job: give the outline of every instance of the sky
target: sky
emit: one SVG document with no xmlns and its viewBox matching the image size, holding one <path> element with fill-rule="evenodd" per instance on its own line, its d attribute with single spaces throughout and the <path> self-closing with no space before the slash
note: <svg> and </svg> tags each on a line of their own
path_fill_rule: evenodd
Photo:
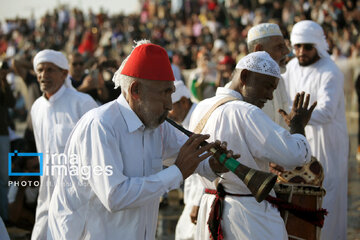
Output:
<svg viewBox="0 0 360 240">
<path fill-rule="evenodd" d="M 81 9 L 87 13 L 90 7 L 94 13 L 98 13 L 101 6 L 107 13 L 111 14 L 123 12 L 127 14 L 138 11 L 139 7 L 139 0 L 0 0 L 0 20 L 2 21 L 7 18 L 15 18 L 16 16 L 28 18 L 33 14 L 37 18 L 41 17 L 48 11 L 52 12 L 55 7 L 62 4 L 66 4 L 71 7 L 76 7 Z"/>
</svg>

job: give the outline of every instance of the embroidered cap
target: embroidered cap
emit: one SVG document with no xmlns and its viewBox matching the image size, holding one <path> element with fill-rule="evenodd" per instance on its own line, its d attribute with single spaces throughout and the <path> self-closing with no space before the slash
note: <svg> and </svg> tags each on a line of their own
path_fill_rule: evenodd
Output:
<svg viewBox="0 0 360 240">
<path fill-rule="evenodd" d="M 252 72 L 254 72 L 266 75 L 272 76 L 277 78 L 281 78 L 280 71 L 280 69 L 278 65 L 271 57 L 267 52 L 263 51 L 257 51 L 259 52 L 254 52 L 249 54 L 244 57 L 237 63 L 236 68 L 239 69 L 246 69 Z"/>
<path fill-rule="evenodd" d="M 277 24 L 269 23 L 263 23 L 254 26 L 248 31 L 247 38 L 247 43 L 248 43 L 257 39 L 259 39 L 272 36 L 283 36 L 281 31 L 278 25 Z"/>
</svg>

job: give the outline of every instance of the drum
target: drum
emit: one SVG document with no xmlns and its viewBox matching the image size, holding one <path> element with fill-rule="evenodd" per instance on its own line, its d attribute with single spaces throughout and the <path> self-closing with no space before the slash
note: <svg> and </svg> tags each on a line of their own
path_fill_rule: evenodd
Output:
<svg viewBox="0 0 360 240">
<path fill-rule="evenodd" d="M 323 196 L 325 195 L 325 191 L 322 187 L 316 186 L 307 185 L 299 184 L 289 184 L 277 183 L 274 188 L 277 196 L 279 198 L 302 207 L 314 210 L 317 210 L 321 208 Z M 285 223 L 288 234 L 289 239 L 293 239 L 298 240 L 302 239 L 311 240 L 315 240 L 320 239 L 321 228 L 314 225 L 302 219 L 295 216 L 287 211 L 280 211 L 281 215 Z"/>
</svg>

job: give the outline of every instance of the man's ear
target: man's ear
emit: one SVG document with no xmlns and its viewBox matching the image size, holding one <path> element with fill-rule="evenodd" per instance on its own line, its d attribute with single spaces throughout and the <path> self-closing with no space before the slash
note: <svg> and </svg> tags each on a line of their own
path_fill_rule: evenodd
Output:
<svg viewBox="0 0 360 240">
<path fill-rule="evenodd" d="M 249 71 L 247 69 L 243 69 L 240 74 L 240 85 L 246 85 L 248 76 L 249 75 Z"/>
<path fill-rule="evenodd" d="M 138 81 L 134 81 L 130 84 L 129 91 L 130 97 L 137 100 L 138 99 L 140 98 L 140 83 Z"/>
<path fill-rule="evenodd" d="M 260 44 L 256 44 L 254 50 L 254 52 L 261 51 L 263 51 L 263 46 Z"/>
</svg>

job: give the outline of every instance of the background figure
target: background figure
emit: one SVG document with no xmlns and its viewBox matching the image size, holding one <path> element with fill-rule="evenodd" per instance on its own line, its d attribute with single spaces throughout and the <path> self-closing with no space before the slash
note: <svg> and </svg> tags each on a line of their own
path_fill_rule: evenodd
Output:
<svg viewBox="0 0 360 240">
<path fill-rule="evenodd" d="M 78 91 L 89 94 L 99 105 L 105 103 L 109 101 L 109 91 L 105 83 L 104 78 L 102 74 L 102 70 L 97 62 L 94 63 L 93 61 L 88 74 L 85 73 L 85 65 L 84 58 L 78 51 L 73 53 L 68 56 L 69 62 L 69 73 L 72 84 Z"/>
<path fill-rule="evenodd" d="M 302 91 L 308 92 L 311 96 L 311 102 L 317 101 L 317 106 L 312 115 L 308 125 L 305 129 L 307 138 L 311 147 L 312 155 L 316 157 L 321 163 L 324 169 L 324 179 L 323 186 L 326 192 L 323 202 L 322 207 L 328 210 L 328 214 L 325 218 L 324 226 L 321 233 L 321 239 L 346 239 L 347 229 L 347 188 L 349 141 L 345 116 L 344 93 L 343 85 L 344 81 L 343 75 L 339 69 L 331 59 L 327 51 L 328 45 L 323 30 L 320 25 L 312 21 L 307 20 L 296 23 L 291 33 L 291 43 L 294 48 L 296 58 L 292 59 L 287 65 L 287 70 L 283 75 L 289 99 L 293 99 L 296 93 Z M 289 102 L 291 107 L 292 101 Z"/>
<path fill-rule="evenodd" d="M 10 187 L 8 196 L 9 202 L 9 219 L 11 223 L 20 228 L 25 229 L 32 231 L 35 221 L 35 213 L 38 195 L 39 191 L 39 186 L 35 184 L 40 180 L 38 176 L 21 176 L 17 177 L 13 177 L 12 181 L 20 181 L 18 182 L 27 181 L 27 186 L 20 185 L 20 186 L 13 184 Z M 14 159 L 13 172 L 39 172 L 39 159 L 36 157 L 18 157 Z M 36 149 L 31 149 L 23 146 L 16 149 L 20 152 L 36 152 Z"/>
<path fill-rule="evenodd" d="M 189 78 L 191 82 L 191 92 L 195 99 L 199 101 L 203 100 L 203 99 L 211 97 L 215 95 L 216 88 L 215 83 L 216 85 L 216 69 L 215 65 L 211 60 L 210 54 L 205 50 L 198 53 L 197 62 L 197 68 L 190 74 Z"/>
<path fill-rule="evenodd" d="M 9 72 L 8 62 L 4 61 L 0 63 L 0 215 L 5 223 L 8 219 L 8 201 L 7 197 L 8 191 L 8 182 L 9 178 L 8 173 L 8 154 L 10 150 L 10 141 L 8 128 L 10 123 L 9 122 L 8 109 L 15 107 L 15 99 L 8 83 L 6 77 Z"/>
<path fill-rule="evenodd" d="M 194 173 L 186 179 L 184 181 L 184 202 L 185 206 L 177 224 L 175 232 L 175 239 L 182 240 L 187 240 L 194 239 L 195 229 L 195 225 L 197 221 L 197 216 L 199 208 L 201 196 L 203 195 L 204 189 L 200 181 L 200 178 L 198 174 Z M 190 98 L 191 96 L 189 91 L 182 81 L 175 81 L 174 85 L 176 89 L 172 96 L 172 101 L 173 105 L 172 109 L 169 113 L 168 117 L 172 119 L 188 130 L 190 121 L 191 115 L 197 104 L 192 102 Z"/>
<path fill-rule="evenodd" d="M 48 213 L 50 201 L 58 175 L 61 175 L 61 171 L 54 170 L 56 166 L 60 166 L 66 164 L 61 156 L 64 152 L 66 142 L 73 128 L 81 117 L 88 111 L 93 108 L 97 107 L 96 103 L 89 95 L 76 91 L 71 84 L 71 81 L 68 75 L 69 64 L 65 56 L 60 52 L 47 49 L 41 51 L 35 56 L 33 65 L 43 95 L 35 101 L 32 107 L 31 112 L 37 151 L 43 153 L 44 157 L 43 164 L 43 174 L 40 178 L 40 186 L 36 212 L 36 220 L 32 235 L 32 239 L 37 240 L 42 240 L 47 238 L 48 222 Z"/>
<path fill-rule="evenodd" d="M 236 64 L 235 60 L 232 58 L 230 53 L 226 53 L 218 63 L 217 66 L 216 86 L 217 87 L 222 87 L 226 85 L 230 80 L 232 72 Z"/>
<path fill-rule="evenodd" d="M 33 131 L 32 122 L 30 111 L 33 104 L 41 95 L 39 84 L 37 80 L 36 75 L 33 69 L 33 65 L 32 63 L 31 56 L 24 56 L 20 57 L 11 59 L 11 65 L 14 73 L 20 77 L 26 86 L 25 105 L 27 112 L 27 117 L 26 121 L 27 125 L 25 130 L 24 137 L 28 145 L 32 148 L 36 148 L 36 145 Z"/>
</svg>

